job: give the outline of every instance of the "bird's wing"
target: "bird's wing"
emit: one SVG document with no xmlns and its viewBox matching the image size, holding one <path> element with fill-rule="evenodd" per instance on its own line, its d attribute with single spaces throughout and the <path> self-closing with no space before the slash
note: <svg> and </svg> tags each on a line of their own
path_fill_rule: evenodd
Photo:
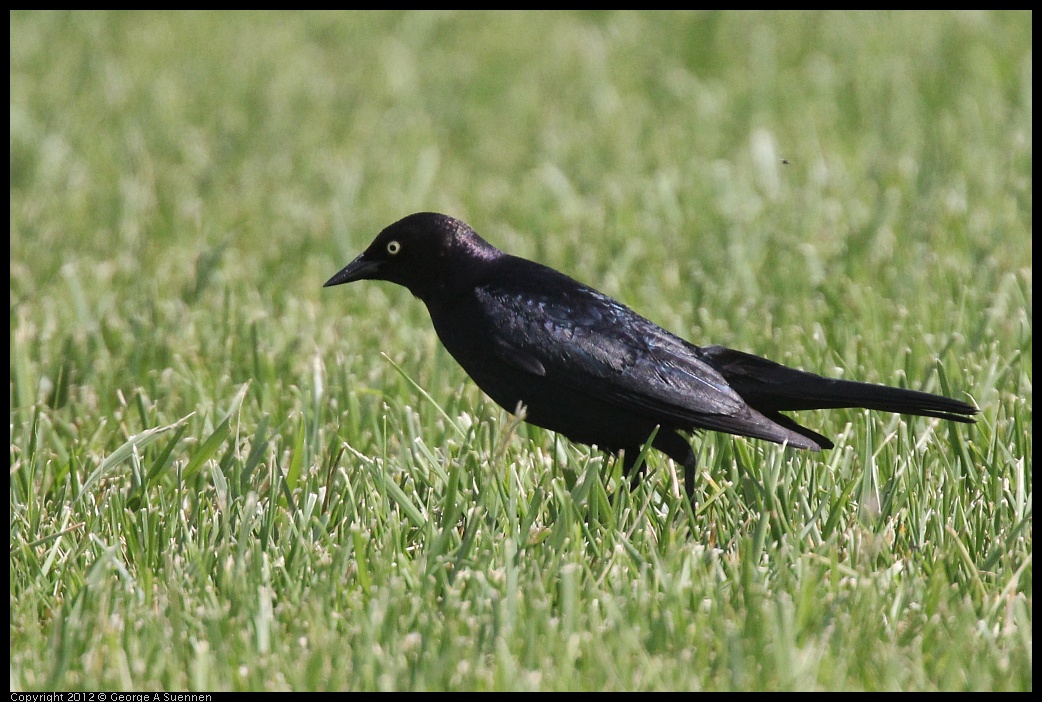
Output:
<svg viewBox="0 0 1042 702">
<path fill-rule="evenodd" d="M 639 409 L 659 421 L 734 431 L 733 420 L 749 412 L 746 404 L 718 371 L 697 356 L 698 349 L 608 297 L 569 278 L 567 284 L 554 286 L 548 293 L 536 293 L 493 284 L 476 287 L 475 292 L 497 355 L 513 367 L 554 381 L 628 409 Z"/>
<path fill-rule="evenodd" d="M 507 255 L 470 289 L 478 321 L 468 316 L 468 327 L 481 333 L 471 335 L 470 343 L 490 344 L 493 354 L 513 369 L 531 375 L 533 382 L 547 382 L 619 408 L 620 413 L 636 413 L 660 425 L 685 429 L 709 429 L 769 440 L 815 451 L 830 444 L 825 437 L 805 429 L 778 412 L 763 413 L 748 404 L 700 348 L 668 332 L 609 297 L 554 270 Z"/>
</svg>

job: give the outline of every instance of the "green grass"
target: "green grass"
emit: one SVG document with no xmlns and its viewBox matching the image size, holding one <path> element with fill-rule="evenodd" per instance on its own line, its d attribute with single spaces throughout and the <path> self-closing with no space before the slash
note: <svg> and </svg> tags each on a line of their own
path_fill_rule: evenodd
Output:
<svg viewBox="0 0 1042 702">
<path fill-rule="evenodd" d="M 1032 18 L 1030 14 L 220 13 L 16 14 L 11 18 L 10 585 L 11 690 L 434 689 L 673 689 L 1032 690 Z M 632 493 L 604 455 L 515 421 L 480 393 L 439 345 L 422 304 L 402 289 L 374 282 L 323 291 L 321 285 L 394 219 L 425 208 L 464 218 L 496 246 L 569 272 L 698 344 L 720 343 L 819 372 L 970 397 L 983 410 L 975 427 L 858 411 L 804 413 L 799 419 L 836 440 L 837 449 L 817 455 L 710 433 L 694 440 L 703 468 L 694 511 L 680 495 L 672 462 L 652 452 L 648 479 Z"/>
</svg>

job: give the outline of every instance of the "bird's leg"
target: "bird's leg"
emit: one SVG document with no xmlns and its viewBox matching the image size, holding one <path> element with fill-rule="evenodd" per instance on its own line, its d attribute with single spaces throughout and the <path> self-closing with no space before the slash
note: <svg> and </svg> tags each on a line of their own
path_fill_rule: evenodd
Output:
<svg viewBox="0 0 1042 702">
<path fill-rule="evenodd" d="M 677 463 L 682 465 L 684 469 L 684 483 L 685 491 L 689 499 L 693 499 L 694 495 L 697 463 L 696 457 L 688 441 L 680 434 L 674 431 L 666 430 L 660 430 L 652 442 L 653 447 L 663 452 Z"/>
<path fill-rule="evenodd" d="M 623 476 L 630 478 L 630 491 L 635 490 L 641 481 L 646 471 L 646 462 L 641 462 L 639 468 L 634 472 L 634 468 L 640 455 L 640 447 L 631 447 L 622 450 L 620 454 Z"/>
</svg>

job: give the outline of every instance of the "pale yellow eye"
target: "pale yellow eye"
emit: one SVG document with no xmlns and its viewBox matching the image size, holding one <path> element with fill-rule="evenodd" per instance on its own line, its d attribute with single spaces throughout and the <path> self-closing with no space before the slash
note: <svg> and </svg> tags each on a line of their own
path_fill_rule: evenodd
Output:
<svg viewBox="0 0 1042 702">
<path fill-rule="evenodd" d="M 392 255 L 397 255 L 401 249 L 401 244 L 397 240 L 393 240 L 388 243 L 386 249 L 388 253 Z"/>
</svg>

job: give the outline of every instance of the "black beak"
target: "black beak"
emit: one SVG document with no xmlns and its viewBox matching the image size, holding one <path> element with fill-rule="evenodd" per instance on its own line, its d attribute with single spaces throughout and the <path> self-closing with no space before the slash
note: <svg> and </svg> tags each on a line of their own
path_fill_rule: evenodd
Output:
<svg viewBox="0 0 1042 702">
<path fill-rule="evenodd" d="M 362 254 L 345 267 L 326 282 L 323 287 L 327 287 L 344 284 L 364 279 L 369 279 L 374 278 L 378 270 L 381 266 L 381 262 L 364 259 L 366 255 Z"/>
</svg>

